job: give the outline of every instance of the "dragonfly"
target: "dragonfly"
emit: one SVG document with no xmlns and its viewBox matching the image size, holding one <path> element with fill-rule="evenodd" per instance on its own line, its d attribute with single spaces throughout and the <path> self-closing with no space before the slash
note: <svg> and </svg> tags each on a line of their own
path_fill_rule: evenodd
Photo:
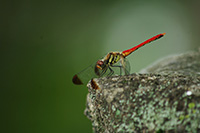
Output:
<svg viewBox="0 0 200 133">
<path fill-rule="evenodd" d="M 106 76 L 105 75 L 109 77 L 113 75 L 115 71 L 114 72 L 113 68 L 119 68 L 120 74 L 120 76 L 123 72 L 125 76 L 126 75 L 130 74 L 130 65 L 126 57 L 139 48 L 145 45 L 162 37 L 167 33 L 162 33 L 157 35 L 156 35 L 145 41 L 127 50 L 125 50 L 121 52 L 110 52 L 104 57 L 100 59 L 96 62 L 80 72 L 74 75 L 72 81 L 74 84 L 79 85 L 86 84 L 90 79 L 100 77 Z"/>
</svg>

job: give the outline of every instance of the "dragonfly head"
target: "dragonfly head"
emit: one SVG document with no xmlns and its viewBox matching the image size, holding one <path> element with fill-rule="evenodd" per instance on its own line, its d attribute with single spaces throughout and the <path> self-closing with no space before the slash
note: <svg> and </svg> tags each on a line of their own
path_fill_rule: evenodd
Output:
<svg viewBox="0 0 200 133">
<path fill-rule="evenodd" d="M 105 62 L 102 60 L 98 60 L 95 66 L 95 71 L 96 75 L 100 76 L 101 75 L 101 71 L 103 71 L 106 66 Z"/>
</svg>

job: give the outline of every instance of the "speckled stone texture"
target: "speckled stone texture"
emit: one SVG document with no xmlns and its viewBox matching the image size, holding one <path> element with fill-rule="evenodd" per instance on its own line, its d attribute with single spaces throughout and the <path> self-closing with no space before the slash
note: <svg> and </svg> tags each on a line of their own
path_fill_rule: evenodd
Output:
<svg viewBox="0 0 200 133">
<path fill-rule="evenodd" d="M 191 52 L 180 55 L 170 57 L 158 62 L 154 65 L 142 71 L 144 74 L 136 74 L 136 73 L 126 76 L 114 76 L 107 78 L 92 79 L 88 84 L 89 92 L 87 96 L 87 106 L 85 110 L 85 114 L 92 122 L 94 132 L 170 132 L 200 132 L 200 51 L 196 52 Z"/>
</svg>

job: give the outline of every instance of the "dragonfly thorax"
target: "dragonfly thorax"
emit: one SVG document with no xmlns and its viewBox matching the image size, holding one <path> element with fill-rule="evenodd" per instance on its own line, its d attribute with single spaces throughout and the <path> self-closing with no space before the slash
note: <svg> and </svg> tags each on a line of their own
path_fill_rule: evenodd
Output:
<svg viewBox="0 0 200 133">
<path fill-rule="evenodd" d="M 119 61 L 121 56 L 122 56 L 121 53 L 117 52 L 113 52 L 109 53 L 106 57 L 107 63 L 108 65 L 112 65 L 118 62 Z"/>
<path fill-rule="evenodd" d="M 108 67 L 109 67 L 118 62 L 121 58 L 122 54 L 118 52 L 112 52 L 108 53 L 103 59 L 97 61 L 96 65 L 95 66 L 95 71 L 96 75 L 101 76 L 101 73 L 105 73 L 103 72 L 106 71 Z"/>
</svg>

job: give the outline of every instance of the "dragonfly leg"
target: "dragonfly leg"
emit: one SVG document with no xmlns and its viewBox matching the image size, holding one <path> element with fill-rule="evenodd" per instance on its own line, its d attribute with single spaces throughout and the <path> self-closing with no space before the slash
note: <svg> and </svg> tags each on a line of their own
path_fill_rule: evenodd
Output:
<svg viewBox="0 0 200 133">
<path fill-rule="evenodd" d="M 103 69 L 99 77 L 102 77 L 106 72 L 108 67 L 107 67 Z"/>
<path fill-rule="evenodd" d="M 125 75 L 129 75 L 130 73 L 126 68 L 125 71 Z"/>
<path fill-rule="evenodd" d="M 119 65 L 116 65 L 111 67 L 119 67 L 120 69 L 120 75 L 122 75 L 122 72 L 123 66 Z"/>
<path fill-rule="evenodd" d="M 109 72 L 108 77 L 112 76 L 114 72 L 110 67 L 108 67 L 110 71 L 110 74 Z"/>
</svg>

